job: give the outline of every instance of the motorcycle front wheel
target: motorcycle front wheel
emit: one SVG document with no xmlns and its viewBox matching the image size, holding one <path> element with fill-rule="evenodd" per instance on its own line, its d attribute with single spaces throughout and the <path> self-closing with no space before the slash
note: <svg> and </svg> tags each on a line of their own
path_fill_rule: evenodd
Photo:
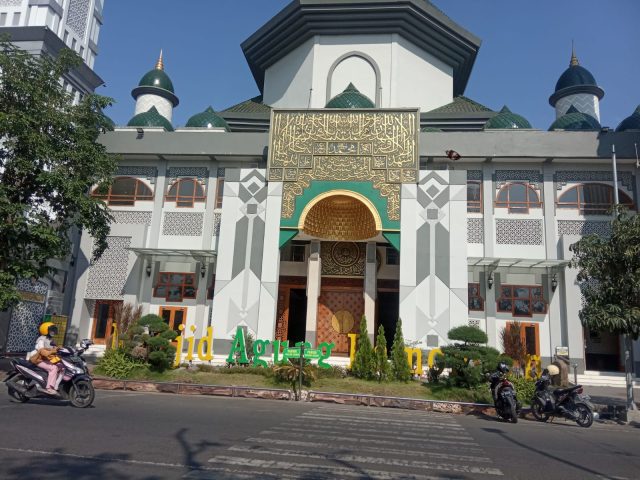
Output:
<svg viewBox="0 0 640 480">
<path fill-rule="evenodd" d="M 81 380 L 72 385 L 69 391 L 69 400 L 72 405 L 77 408 L 87 408 L 93 403 L 95 396 L 95 391 L 91 381 Z"/>
<path fill-rule="evenodd" d="M 29 401 L 29 397 L 19 392 L 10 386 L 9 385 L 8 390 L 9 395 L 15 400 L 21 403 L 25 403 Z M 26 389 L 26 382 L 23 378 L 19 378 L 15 380 L 16 384 L 21 386 Z"/>
<path fill-rule="evenodd" d="M 511 423 L 515 423 L 514 424 L 518 422 L 518 417 L 517 413 L 516 402 L 513 398 L 509 398 L 508 403 L 508 409 Z"/>
<path fill-rule="evenodd" d="M 533 415 L 538 421 L 545 422 L 549 419 L 549 414 L 544 411 L 544 406 L 540 400 L 536 398 L 532 401 L 531 410 Z"/>
<path fill-rule="evenodd" d="M 594 419 L 593 414 L 590 409 L 590 408 L 583 404 L 579 403 L 575 405 L 576 422 L 580 427 L 587 428 L 592 425 Z"/>
</svg>

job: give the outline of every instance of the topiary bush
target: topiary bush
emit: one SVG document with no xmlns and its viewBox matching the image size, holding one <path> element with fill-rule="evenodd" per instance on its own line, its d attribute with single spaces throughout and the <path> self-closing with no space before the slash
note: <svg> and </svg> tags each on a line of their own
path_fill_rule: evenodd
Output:
<svg viewBox="0 0 640 480">
<path fill-rule="evenodd" d="M 370 380 L 376 378 L 376 361 L 375 354 L 368 335 L 366 321 L 366 317 L 363 315 L 361 319 L 359 335 L 357 341 L 357 348 L 352 368 L 352 373 L 355 377 Z"/>
<path fill-rule="evenodd" d="M 151 370 L 162 372 L 172 367 L 176 351 L 176 349 L 171 342 L 177 337 L 177 333 L 169 328 L 161 316 L 153 314 L 149 314 L 140 318 L 134 327 L 130 328 L 130 332 L 134 332 L 134 336 L 131 341 L 138 341 L 148 350 L 147 359 Z"/>
<path fill-rule="evenodd" d="M 376 373 L 378 381 L 381 382 L 388 379 L 390 371 L 390 367 L 387 354 L 387 346 L 383 324 L 380 324 L 376 340 L 375 353 Z"/>
<path fill-rule="evenodd" d="M 448 337 L 451 340 L 464 342 L 465 345 L 471 344 L 474 345 L 487 343 L 488 338 L 486 333 L 480 329 L 474 326 L 462 325 L 449 330 Z"/>
<path fill-rule="evenodd" d="M 124 379 L 129 377 L 136 369 L 148 367 L 147 366 L 146 362 L 131 358 L 123 349 L 112 349 L 105 351 L 104 355 L 99 359 L 96 365 L 96 373 L 100 373 L 113 378 Z"/>
<path fill-rule="evenodd" d="M 407 382 L 412 378 L 412 372 L 408 360 L 407 354 L 405 350 L 405 344 L 402 331 L 402 324 L 401 319 L 398 319 L 391 351 L 391 375 L 394 379 Z"/>
</svg>

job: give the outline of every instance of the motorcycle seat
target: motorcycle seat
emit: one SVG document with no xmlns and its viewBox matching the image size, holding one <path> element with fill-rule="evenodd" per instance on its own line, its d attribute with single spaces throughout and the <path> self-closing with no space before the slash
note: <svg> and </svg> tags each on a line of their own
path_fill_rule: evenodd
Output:
<svg viewBox="0 0 640 480">
<path fill-rule="evenodd" d="M 31 362 L 27 360 L 23 359 L 16 359 L 15 362 L 20 365 L 24 367 L 28 368 L 32 370 L 45 375 L 45 379 L 48 374 L 48 372 L 47 371 L 35 365 Z"/>
<path fill-rule="evenodd" d="M 564 394 L 569 393 L 582 387 L 580 386 L 582 385 L 575 385 L 575 386 L 563 389 L 556 389 L 553 393 L 555 394 L 553 395 L 559 396 Z"/>
</svg>

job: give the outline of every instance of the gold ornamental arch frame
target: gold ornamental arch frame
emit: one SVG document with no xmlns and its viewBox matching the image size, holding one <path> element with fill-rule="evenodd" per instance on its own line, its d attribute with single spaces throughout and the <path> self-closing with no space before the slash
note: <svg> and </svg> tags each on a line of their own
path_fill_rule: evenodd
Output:
<svg viewBox="0 0 640 480">
<path fill-rule="evenodd" d="M 316 204 L 328 198 L 335 196 L 346 196 L 354 199 L 362 203 L 372 215 L 375 223 L 375 227 L 378 232 L 382 232 L 382 221 L 379 213 L 373 203 L 368 198 L 361 194 L 349 190 L 341 189 L 333 189 L 318 195 L 308 202 L 304 208 L 299 218 L 298 227 L 299 230 L 303 231 L 307 215 Z"/>
</svg>

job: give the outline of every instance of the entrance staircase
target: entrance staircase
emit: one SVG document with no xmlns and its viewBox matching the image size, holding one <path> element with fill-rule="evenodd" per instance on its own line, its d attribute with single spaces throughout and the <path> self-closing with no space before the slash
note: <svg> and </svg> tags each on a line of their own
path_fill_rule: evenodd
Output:
<svg viewBox="0 0 640 480">
<path fill-rule="evenodd" d="M 590 371 L 586 370 L 582 375 L 577 375 L 577 380 L 579 384 L 587 386 L 596 386 L 611 387 L 626 388 L 626 383 L 625 374 L 622 372 L 612 372 Z M 633 383 L 634 387 L 640 386 L 640 379 L 635 378 Z M 570 373 L 569 380 L 571 381 L 574 379 Z"/>
</svg>

